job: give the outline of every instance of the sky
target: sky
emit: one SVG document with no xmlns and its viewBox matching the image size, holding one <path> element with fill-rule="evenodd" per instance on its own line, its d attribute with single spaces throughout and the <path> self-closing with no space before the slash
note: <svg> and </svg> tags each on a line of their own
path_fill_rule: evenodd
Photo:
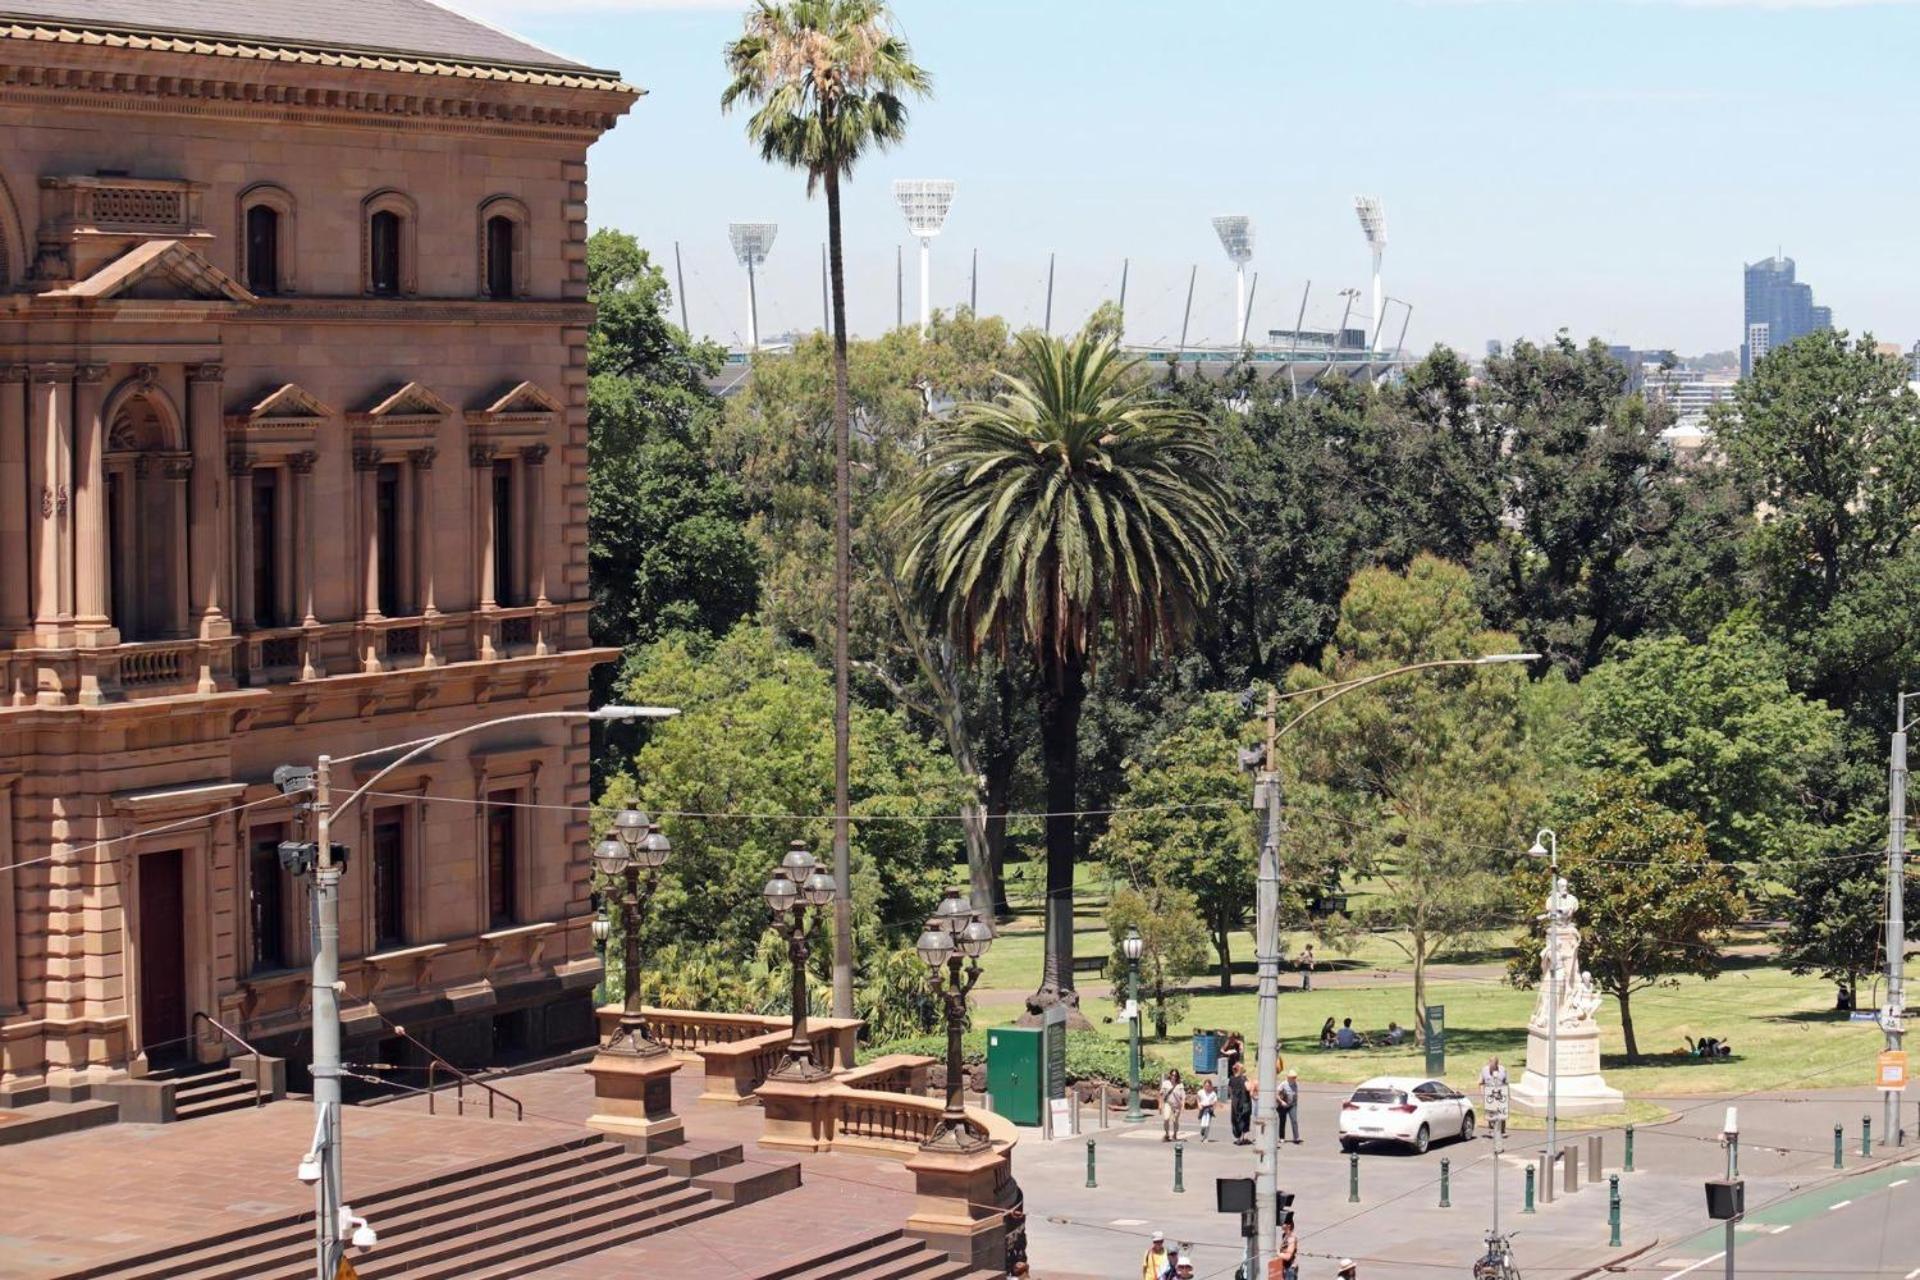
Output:
<svg viewBox="0 0 1920 1280">
<path fill-rule="evenodd" d="M 964 302 L 977 249 L 979 309 L 1038 326 L 1044 315 L 1049 254 L 1056 258 L 1052 329 L 1069 332 L 1127 276 L 1127 339 L 1177 342 L 1194 266 L 1190 342 L 1232 340 L 1233 272 L 1209 224 L 1214 214 L 1250 214 L 1256 233 L 1252 333 L 1292 327 L 1305 295 L 1308 326 L 1335 324 L 1348 286 L 1364 291 L 1349 323 L 1366 324 L 1369 261 L 1351 201 L 1368 192 L 1387 206 L 1385 334 L 1419 351 L 1438 341 L 1478 354 L 1488 339 L 1572 335 L 1690 354 L 1736 347 L 1741 337 L 1741 265 L 1784 250 L 1841 327 L 1910 346 L 1920 334 L 1915 248 L 1920 221 L 1920 97 L 1913 80 L 1920 0 L 893 0 L 900 29 L 934 79 L 934 96 L 913 105 L 907 141 L 861 162 L 844 197 L 851 329 L 871 336 L 896 322 L 896 253 L 905 250 L 905 315 L 918 313 L 918 250 L 890 196 L 893 178 L 951 177 L 959 188 L 945 231 L 933 244 L 933 305 Z M 824 200 L 806 197 L 804 175 L 765 164 L 744 137 L 745 113 L 721 114 L 722 46 L 741 29 L 742 0 L 448 0 L 575 59 L 618 70 L 648 93 L 590 155 L 592 223 L 633 232 L 671 274 L 679 243 L 691 329 L 736 344 L 745 331 L 746 281 L 726 242 L 728 221 L 775 221 L 779 235 L 758 280 L 762 336 L 820 326 Z"/>
</svg>

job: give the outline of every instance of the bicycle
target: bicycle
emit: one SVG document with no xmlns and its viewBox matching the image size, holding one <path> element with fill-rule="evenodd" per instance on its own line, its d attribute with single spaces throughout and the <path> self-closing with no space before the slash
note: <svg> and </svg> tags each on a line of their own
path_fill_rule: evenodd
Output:
<svg viewBox="0 0 1920 1280">
<path fill-rule="evenodd" d="M 1474 1265 L 1473 1280 L 1521 1280 L 1521 1274 L 1514 1262 L 1512 1247 L 1512 1236 L 1517 1233 L 1505 1234 L 1489 1231 L 1486 1236 L 1487 1252 Z"/>
</svg>

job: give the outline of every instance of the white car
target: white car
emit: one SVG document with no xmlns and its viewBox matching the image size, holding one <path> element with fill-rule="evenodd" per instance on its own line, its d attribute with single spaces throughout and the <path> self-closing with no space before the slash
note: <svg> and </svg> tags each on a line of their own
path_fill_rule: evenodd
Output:
<svg viewBox="0 0 1920 1280">
<path fill-rule="evenodd" d="M 1457 1137 L 1468 1141 L 1474 1136 L 1475 1120 L 1472 1100 L 1436 1078 L 1414 1077 L 1375 1077 L 1358 1086 L 1342 1105 L 1339 1120 L 1339 1138 L 1342 1151 L 1353 1152 L 1365 1141 L 1397 1142 L 1411 1147 L 1416 1153 L 1424 1153 L 1434 1139 Z"/>
</svg>

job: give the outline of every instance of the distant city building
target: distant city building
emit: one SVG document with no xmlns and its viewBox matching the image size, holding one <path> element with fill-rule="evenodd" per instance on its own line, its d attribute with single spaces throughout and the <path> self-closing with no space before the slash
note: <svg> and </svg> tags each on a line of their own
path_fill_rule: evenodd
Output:
<svg viewBox="0 0 1920 1280">
<path fill-rule="evenodd" d="M 1668 368 L 1649 371 L 1644 390 L 1648 400 L 1663 403 L 1671 408 L 1676 418 L 1675 428 L 1696 428 L 1702 426 L 1712 406 L 1732 399 L 1736 382 L 1731 376 L 1687 368 Z"/>
<path fill-rule="evenodd" d="M 1499 358 L 1503 353 L 1503 345 L 1500 339 L 1488 339 L 1485 344 L 1485 351 L 1488 358 Z M 1916 349 L 1920 351 L 1920 344 L 1916 344 Z"/>
<path fill-rule="evenodd" d="M 1920 341 L 1916 341 L 1907 356 L 1910 380 L 1920 383 Z"/>
<path fill-rule="evenodd" d="M 1651 375 L 1664 367 L 1672 366 L 1679 363 L 1671 350 L 1642 350 L 1623 345 L 1609 345 L 1608 354 L 1623 364 L 1627 371 L 1626 390 L 1630 392 L 1643 389 Z"/>
<path fill-rule="evenodd" d="M 1773 348 L 1784 345 L 1808 333 L 1832 327 L 1832 308 L 1814 305 L 1811 286 L 1796 281 L 1794 260 L 1777 256 L 1744 266 L 1744 315 L 1746 340 L 1742 347 L 1741 376 L 1749 376 L 1755 363 Z"/>
</svg>

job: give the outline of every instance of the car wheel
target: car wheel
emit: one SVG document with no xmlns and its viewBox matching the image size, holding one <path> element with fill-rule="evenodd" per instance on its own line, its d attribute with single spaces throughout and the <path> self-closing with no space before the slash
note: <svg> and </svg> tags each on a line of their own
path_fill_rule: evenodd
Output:
<svg viewBox="0 0 1920 1280">
<path fill-rule="evenodd" d="M 1342 1152 L 1350 1154 L 1356 1151 L 1359 1145 L 1357 1140 L 1342 1137 L 1339 1141 Z"/>
<path fill-rule="evenodd" d="M 1464 1112 L 1460 1133 L 1461 1141 L 1471 1141 L 1475 1135 L 1475 1118 L 1472 1111 Z"/>
<path fill-rule="evenodd" d="M 1413 1151 L 1417 1154 L 1424 1154 L 1428 1151 L 1430 1144 L 1430 1130 L 1426 1124 L 1422 1124 L 1418 1130 L 1412 1142 Z"/>
</svg>

